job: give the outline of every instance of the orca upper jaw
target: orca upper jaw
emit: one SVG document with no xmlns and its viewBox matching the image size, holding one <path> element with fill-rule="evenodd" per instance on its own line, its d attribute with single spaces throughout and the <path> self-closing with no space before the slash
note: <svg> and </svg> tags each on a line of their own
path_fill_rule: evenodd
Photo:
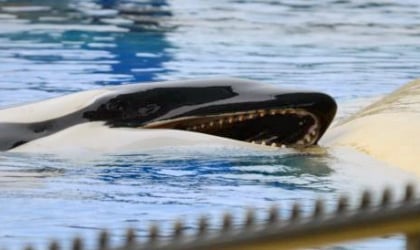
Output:
<svg viewBox="0 0 420 250">
<path fill-rule="evenodd" d="M 330 124 L 336 112 L 337 107 L 335 102 L 330 96 L 320 93 L 298 93 L 294 94 L 280 95 L 273 100 L 261 103 L 244 103 L 238 106 L 245 106 L 247 109 L 238 109 L 236 104 L 232 104 L 233 108 L 224 105 L 225 112 L 218 107 L 210 107 L 178 117 L 146 123 L 141 127 L 152 129 L 175 129 L 202 133 L 253 143 L 277 147 L 304 147 L 316 144 Z"/>
</svg>

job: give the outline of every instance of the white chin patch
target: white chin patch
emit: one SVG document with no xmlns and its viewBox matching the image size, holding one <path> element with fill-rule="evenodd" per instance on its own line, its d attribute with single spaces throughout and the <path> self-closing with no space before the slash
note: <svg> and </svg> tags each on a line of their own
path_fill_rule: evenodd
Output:
<svg viewBox="0 0 420 250">
<path fill-rule="evenodd" d="M 107 126 L 102 122 L 91 122 L 77 125 L 66 129 L 52 135 L 35 140 L 10 150 L 10 152 L 28 152 L 44 154 L 59 154 L 63 155 L 80 154 L 112 154 L 141 152 L 149 150 L 153 150 L 166 147 L 199 146 L 218 145 L 228 147 L 254 148 L 262 148 L 250 143 L 199 133 L 179 130 L 167 129 L 118 128 L 111 128 Z"/>
</svg>

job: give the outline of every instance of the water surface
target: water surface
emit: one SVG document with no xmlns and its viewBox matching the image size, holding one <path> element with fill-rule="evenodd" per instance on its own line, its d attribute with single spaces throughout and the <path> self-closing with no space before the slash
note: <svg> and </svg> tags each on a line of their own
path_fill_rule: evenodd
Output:
<svg viewBox="0 0 420 250">
<path fill-rule="evenodd" d="M 385 94 L 420 75 L 420 4 L 416 1 L 393 2 L 348 0 L 340 1 L 198 1 L 188 0 L 156 1 L 0 0 L 0 106 L 8 106 L 105 86 L 152 81 L 221 76 L 237 76 L 295 88 L 308 88 L 329 93 L 339 101 L 341 117 L 349 114 L 360 105 L 347 105 L 357 99 L 371 99 Z M 218 215 L 229 209 L 239 216 L 235 223 L 240 224 L 241 212 L 247 204 L 256 208 L 262 221 L 265 207 L 273 202 L 281 203 L 287 215 L 288 205 L 297 200 L 303 202 L 305 211 L 312 209 L 312 201 L 322 195 L 331 205 L 341 193 L 352 194 L 357 200 L 357 193 L 367 187 L 378 189 L 386 185 L 396 187 L 412 177 L 398 170 L 381 167 L 367 159 L 357 160 L 351 155 L 344 156 L 340 151 L 323 154 L 303 154 L 299 152 L 253 152 L 222 148 L 176 149 L 155 152 L 140 152 L 136 155 L 109 155 L 96 159 L 70 159 L 53 156 L 4 153 L 0 155 L 0 248 L 17 249 L 30 242 L 41 248 L 53 237 L 67 242 L 76 234 L 86 236 L 91 245 L 99 229 L 108 228 L 115 232 L 114 242 L 120 241 L 123 229 L 128 226 L 136 227 L 140 236 L 145 236 L 149 221 L 161 222 L 167 234 L 171 222 L 180 217 L 186 220 L 190 232 L 195 228 L 194 219 L 201 214 L 211 215 L 214 230 L 221 224 Z M 343 245 L 340 249 L 403 249 L 402 237 L 393 237 Z"/>
</svg>

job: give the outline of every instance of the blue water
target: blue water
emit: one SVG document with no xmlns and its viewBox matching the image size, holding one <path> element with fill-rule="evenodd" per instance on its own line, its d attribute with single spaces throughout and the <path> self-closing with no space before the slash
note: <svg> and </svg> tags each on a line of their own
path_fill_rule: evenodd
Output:
<svg viewBox="0 0 420 250">
<path fill-rule="evenodd" d="M 372 98 L 385 94 L 420 75 L 420 3 L 416 1 L 365 1 L 351 0 L 311 1 L 261 0 L 257 1 L 133 0 L 59 0 L 0 0 L 0 106 L 8 106 L 105 86 L 139 82 L 220 76 L 233 76 L 259 80 L 282 86 L 314 89 L 329 93 L 337 99 L 340 106 L 355 99 Z M 123 229 L 129 226 L 137 228 L 139 236 L 144 237 L 150 221 L 160 222 L 166 235 L 174 219 L 181 218 L 186 220 L 189 232 L 194 230 L 196 217 L 203 214 L 211 216 L 213 229 L 219 229 L 221 212 L 228 211 L 236 213 L 238 225 L 244 208 L 252 205 L 263 219 L 265 207 L 274 202 L 281 203 L 287 215 L 289 204 L 301 200 L 306 211 L 311 211 L 313 199 L 324 197 L 331 205 L 342 192 L 357 198 L 357 193 L 366 187 L 379 189 L 385 185 L 397 187 L 409 177 L 403 172 L 370 167 L 364 162 L 352 161 L 333 154 L 285 152 L 272 153 L 229 150 L 217 148 L 185 149 L 142 153 L 135 155 L 108 155 L 96 160 L 65 159 L 58 156 L 29 155 L 4 153 L 0 155 L 0 248 L 18 249 L 29 243 L 42 248 L 52 238 L 68 243 L 75 234 L 86 237 L 91 246 L 100 228 L 112 229 L 114 243 L 121 241 Z M 344 244 L 334 249 L 403 249 L 402 236 Z M 352 111 L 343 109 L 339 113 L 345 115 Z"/>
</svg>

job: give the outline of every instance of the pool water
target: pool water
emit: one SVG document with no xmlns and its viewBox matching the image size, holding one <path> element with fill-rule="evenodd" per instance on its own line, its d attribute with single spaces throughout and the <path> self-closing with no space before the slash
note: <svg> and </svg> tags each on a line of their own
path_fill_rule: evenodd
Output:
<svg viewBox="0 0 420 250">
<path fill-rule="evenodd" d="M 322 1 L 238 0 L 215 1 L 173 0 L 139 1 L 95 0 L 0 0 L 0 106 L 5 107 L 100 87 L 142 82 L 223 76 L 241 77 L 293 88 L 307 88 L 328 93 L 336 98 L 341 109 L 338 116 L 343 117 L 360 107 L 359 100 L 374 99 L 420 76 L 420 3 L 416 1 L 393 2 L 389 1 L 327 0 Z M 30 243 L 39 248 L 46 246 L 50 239 L 57 239 L 68 244 L 74 235 L 86 237 L 88 245 L 93 245 L 97 234 L 103 227 L 112 230 L 114 244 L 121 242 L 124 227 L 135 227 L 141 238 L 146 236 L 149 221 L 162 223 L 163 234 L 168 234 L 172 222 L 179 218 L 185 219 L 189 233 L 196 228 L 195 219 L 202 214 L 211 216 L 212 228 L 220 228 L 220 214 L 231 210 L 236 216 L 235 224 L 240 224 L 245 207 L 255 207 L 260 218 L 264 217 L 265 208 L 274 202 L 280 204 L 286 215 L 292 202 L 301 201 L 306 212 L 310 211 L 314 200 L 323 196 L 332 207 L 339 194 L 350 194 L 355 203 L 360 191 L 366 188 L 378 190 L 385 186 L 395 187 L 398 194 L 400 185 L 413 177 L 397 169 L 379 168 L 368 159 L 355 161 L 350 157 L 343 159 L 339 153 L 302 153 L 289 150 L 277 152 L 252 151 L 212 147 L 208 148 L 175 148 L 129 155 L 108 155 L 93 159 L 71 159 L 58 156 L 2 153 L 0 159 L 0 248 L 19 249 Z M 337 246 L 330 249 L 403 249 L 404 243 L 400 235 Z"/>
</svg>

